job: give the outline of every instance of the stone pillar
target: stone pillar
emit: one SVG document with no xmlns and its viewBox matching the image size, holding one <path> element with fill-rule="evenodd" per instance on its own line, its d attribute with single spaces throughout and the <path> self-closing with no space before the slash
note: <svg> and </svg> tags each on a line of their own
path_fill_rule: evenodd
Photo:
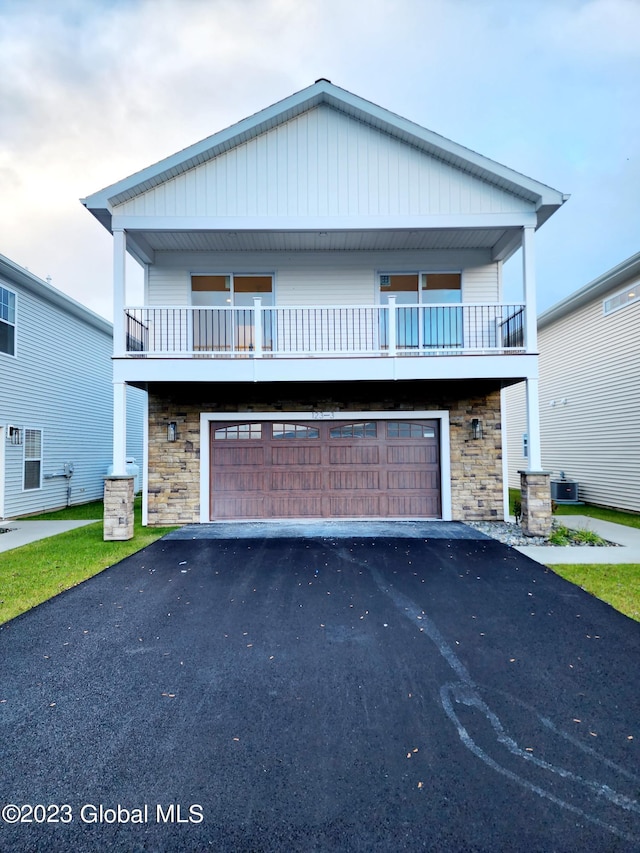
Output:
<svg viewBox="0 0 640 853">
<path fill-rule="evenodd" d="M 104 530 L 103 537 L 104 541 L 123 541 L 132 539 L 134 535 L 134 478 L 129 476 L 109 476 L 105 478 L 104 493 Z"/>
<path fill-rule="evenodd" d="M 548 536 L 552 526 L 552 519 L 550 485 L 550 472 L 523 471 L 519 471 L 521 479 L 521 507 L 522 511 L 521 524 L 523 533 L 528 536 Z"/>
</svg>

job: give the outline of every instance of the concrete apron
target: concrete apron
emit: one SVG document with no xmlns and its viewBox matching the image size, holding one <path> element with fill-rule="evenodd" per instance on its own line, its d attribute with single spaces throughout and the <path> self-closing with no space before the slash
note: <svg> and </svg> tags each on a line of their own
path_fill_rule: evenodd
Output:
<svg viewBox="0 0 640 853">
<path fill-rule="evenodd" d="M 484 540 L 491 538 L 460 522 L 422 521 L 348 521 L 311 520 L 305 521 L 216 522 L 207 524 L 188 525 L 168 534 L 165 538 L 172 540 L 245 539 L 309 538 L 317 539 L 360 538 L 462 539 L 471 540 Z"/>
</svg>

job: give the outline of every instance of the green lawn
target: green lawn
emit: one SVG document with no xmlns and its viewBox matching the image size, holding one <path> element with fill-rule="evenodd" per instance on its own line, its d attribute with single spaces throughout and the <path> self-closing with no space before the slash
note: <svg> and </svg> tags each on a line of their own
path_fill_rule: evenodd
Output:
<svg viewBox="0 0 640 853">
<path fill-rule="evenodd" d="M 174 528 L 146 528 L 141 526 L 141 505 L 138 497 L 135 507 L 135 522 L 134 539 L 123 542 L 104 542 L 102 521 L 23 546 L 0 554 L 0 623 L 5 622 L 59 593 L 81 582 L 150 544 Z M 64 519 L 68 520 L 102 518 L 102 501 L 38 516 L 38 519 Z"/>
<path fill-rule="evenodd" d="M 593 595 L 605 601 L 621 612 L 635 620 L 640 622 L 640 565 L 632 564 L 615 564 L 611 565 L 591 564 L 580 565 L 554 564 L 549 568 L 567 580 L 578 585 Z M 581 515 L 632 527 L 640 528 L 640 515 L 586 504 L 584 505 L 556 505 L 555 517 L 574 515 Z M 520 500 L 520 490 L 510 489 L 510 503 L 512 513 L 514 500 Z"/>
<path fill-rule="evenodd" d="M 640 622 L 640 565 L 634 564 L 622 564 L 606 565 L 594 564 L 578 565 L 554 565 L 549 567 L 552 571 L 600 599 L 610 604 L 616 609 L 635 620 Z"/>
</svg>

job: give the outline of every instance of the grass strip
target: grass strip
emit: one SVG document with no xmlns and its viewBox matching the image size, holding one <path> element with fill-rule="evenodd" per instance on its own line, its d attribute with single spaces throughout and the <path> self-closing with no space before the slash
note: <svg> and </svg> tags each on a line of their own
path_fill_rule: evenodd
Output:
<svg viewBox="0 0 640 853">
<path fill-rule="evenodd" d="M 135 509 L 134 539 L 121 542 L 104 542 L 103 537 L 103 525 L 101 521 L 22 546 L 0 554 L 0 623 L 4 623 L 50 598 L 82 582 L 145 547 L 175 528 L 156 528 L 142 527 L 140 517 L 140 502 L 138 498 Z M 53 519 L 73 520 L 102 517 L 102 502 L 86 506 L 91 508 L 92 515 L 77 515 L 88 510 L 79 507 L 39 516 L 38 520 Z"/>
<path fill-rule="evenodd" d="M 592 564 L 571 565 L 567 564 L 553 564 L 548 568 L 565 579 L 579 586 L 585 591 L 610 604 L 617 610 L 635 620 L 640 622 L 640 564 L 616 564 L 612 565 Z"/>
</svg>

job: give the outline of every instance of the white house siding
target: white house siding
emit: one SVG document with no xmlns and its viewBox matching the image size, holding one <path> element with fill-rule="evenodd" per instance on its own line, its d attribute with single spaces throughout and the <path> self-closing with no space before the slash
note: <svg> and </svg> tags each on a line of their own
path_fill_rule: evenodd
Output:
<svg viewBox="0 0 640 853">
<path fill-rule="evenodd" d="M 147 306 L 181 306 L 190 304 L 191 274 L 220 273 L 274 273 L 275 300 L 278 305 L 369 305 L 377 302 L 377 272 L 463 271 L 463 299 L 467 302 L 496 302 L 500 292 L 500 264 L 489 261 L 488 252 L 479 251 L 455 252 L 438 251 L 380 252 L 361 252 L 236 253 L 222 252 L 156 253 L 156 263 L 148 269 Z"/>
<path fill-rule="evenodd" d="M 6 518 L 66 506 L 68 481 L 65 477 L 45 478 L 63 471 L 64 462 L 74 463 L 74 473 L 70 481 L 72 503 L 82 503 L 102 497 L 103 478 L 111 461 L 113 418 L 112 366 L 112 334 L 107 330 L 82 320 L 74 313 L 68 313 L 59 306 L 39 298 L 34 292 L 2 278 L 1 283 L 17 292 L 16 358 L 0 354 L 0 423 L 27 429 L 41 429 L 43 444 L 41 489 L 23 490 L 24 446 L 3 441 L 4 468 L 0 470 L 0 487 L 3 491 L 3 513 Z M 142 462 L 142 435 L 144 392 L 128 389 L 129 434 L 127 452 Z"/>
<path fill-rule="evenodd" d="M 440 215 L 515 212 L 534 208 L 522 199 L 481 181 L 390 136 L 323 104 L 165 183 L 115 207 L 115 215 L 154 216 L 268 217 L 279 216 L 311 217 L 315 216 L 392 215 Z"/>
<path fill-rule="evenodd" d="M 640 303 L 635 303 L 608 315 L 603 314 L 603 296 L 585 306 L 539 330 L 540 368 L 540 400 L 543 467 L 553 472 L 552 480 L 563 470 L 567 478 L 578 482 L 580 500 L 640 512 L 640 454 L 636 451 L 640 432 Z M 521 446 L 519 435 L 524 431 L 524 406 L 518 403 L 522 388 L 508 389 L 508 447 Z M 510 484 L 515 484 L 515 473 L 524 460 L 510 457 Z"/>
</svg>

